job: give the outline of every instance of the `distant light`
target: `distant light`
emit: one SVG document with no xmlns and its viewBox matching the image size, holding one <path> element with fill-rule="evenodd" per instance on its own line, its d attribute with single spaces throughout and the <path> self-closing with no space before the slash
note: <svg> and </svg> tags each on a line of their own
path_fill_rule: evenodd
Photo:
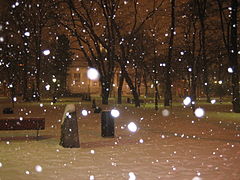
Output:
<svg viewBox="0 0 240 180">
<path fill-rule="evenodd" d="M 35 168 L 36 171 L 38 172 L 42 172 L 42 167 L 40 165 L 36 165 Z"/>
<path fill-rule="evenodd" d="M 224 82 L 221 80 L 219 80 L 218 83 L 221 84 Z"/>
<path fill-rule="evenodd" d="M 43 105 L 44 104 L 40 103 L 40 107 L 43 107 Z"/>
<path fill-rule="evenodd" d="M 188 68 L 188 71 L 191 72 L 192 72 L 192 68 Z"/>
<path fill-rule="evenodd" d="M 16 102 L 17 100 L 16 96 L 15 98 L 14 96 L 13 101 Z"/>
<path fill-rule="evenodd" d="M 215 104 L 216 102 L 216 100 L 214 98 L 212 101 L 211 99 L 211 104 Z"/>
<path fill-rule="evenodd" d="M 82 112 L 81 112 L 83 116 L 87 116 L 88 114 L 87 110 L 82 110 Z"/>
<path fill-rule="evenodd" d="M 119 117 L 120 113 L 118 110 L 114 109 L 111 110 L 111 115 L 115 118 Z"/>
<path fill-rule="evenodd" d="M 50 50 L 44 50 L 43 53 L 45 55 L 49 55 L 50 54 Z"/>
<path fill-rule="evenodd" d="M 94 68 L 89 68 L 87 72 L 87 77 L 91 80 L 98 80 L 100 75 L 99 74 L 98 70 L 97 70 Z"/>
<path fill-rule="evenodd" d="M 139 140 L 140 143 L 144 143 L 144 140 L 142 139 Z"/>
<path fill-rule="evenodd" d="M 25 32 L 24 35 L 28 37 L 30 36 L 30 32 Z"/>
<path fill-rule="evenodd" d="M 128 129 L 132 132 L 136 132 L 138 128 L 137 129 L 137 125 L 133 122 L 132 122 L 128 124 Z"/>
<path fill-rule="evenodd" d="M 184 55 L 184 52 L 182 51 L 179 53 L 182 55 Z"/>
<path fill-rule="evenodd" d="M 190 97 L 186 97 L 183 101 L 183 103 L 186 107 L 187 106 L 191 103 L 191 98 Z"/>
<path fill-rule="evenodd" d="M 228 71 L 229 73 L 233 73 L 233 69 L 230 67 L 229 66 Z"/>
<path fill-rule="evenodd" d="M 163 111 L 162 109 L 162 115 L 165 116 L 165 117 L 170 115 L 170 111 L 168 109 L 164 109 Z"/>
<path fill-rule="evenodd" d="M 196 117 L 200 118 L 204 116 L 205 113 L 203 109 L 201 108 L 197 108 L 194 113 Z"/>
<path fill-rule="evenodd" d="M 136 180 L 136 177 L 134 173 L 133 172 L 129 172 L 129 180 Z"/>
<path fill-rule="evenodd" d="M 4 40 L 4 38 L 2 37 L 0 37 L 0 42 L 3 42 Z"/>
</svg>

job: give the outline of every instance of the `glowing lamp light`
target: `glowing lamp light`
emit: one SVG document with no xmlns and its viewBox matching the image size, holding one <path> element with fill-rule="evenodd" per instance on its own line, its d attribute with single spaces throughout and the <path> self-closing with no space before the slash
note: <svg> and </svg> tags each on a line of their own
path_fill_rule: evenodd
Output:
<svg viewBox="0 0 240 180">
<path fill-rule="evenodd" d="M 191 103 L 191 98 L 190 97 L 186 97 L 183 101 L 183 103 L 186 107 L 187 106 Z"/>
<path fill-rule="evenodd" d="M 31 36 L 30 35 L 30 32 L 26 32 L 23 34 L 27 37 Z"/>
<path fill-rule="evenodd" d="M 89 68 L 87 72 L 87 77 L 91 80 L 98 80 L 100 75 L 99 76 L 99 72 L 94 68 Z"/>
<path fill-rule="evenodd" d="M 204 109 L 200 108 L 197 108 L 194 113 L 196 117 L 200 118 L 204 116 L 205 114 L 205 113 Z"/>
<path fill-rule="evenodd" d="M 120 113 L 118 110 L 114 109 L 111 110 L 111 115 L 115 118 L 119 117 Z"/>
<path fill-rule="evenodd" d="M 138 128 L 137 126 L 134 122 L 130 122 L 127 127 L 128 127 L 129 131 L 134 132 L 136 132 Z"/>
<path fill-rule="evenodd" d="M 88 114 L 87 110 L 82 110 L 82 112 L 81 112 L 83 116 L 87 116 Z"/>
<path fill-rule="evenodd" d="M 43 54 L 47 56 L 48 55 L 50 54 L 50 50 L 45 50 L 44 49 Z"/>
</svg>

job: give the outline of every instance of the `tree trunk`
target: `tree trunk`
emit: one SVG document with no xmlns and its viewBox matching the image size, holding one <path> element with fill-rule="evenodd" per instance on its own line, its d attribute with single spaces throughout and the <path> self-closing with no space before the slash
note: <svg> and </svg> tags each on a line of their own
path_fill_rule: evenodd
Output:
<svg viewBox="0 0 240 180">
<path fill-rule="evenodd" d="M 117 102 L 118 104 L 122 104 L 122 91 L 124 79 L 123 75 L 120 75 L 119 83 L 118 88 L 118 95 L 117 99 L 118 97 Z"/>
<path fill-rule="evenodd" d="M 102 104 L 108 105 L 108 101 L 110 93 L 110 84 L 107 80 L 103 82 L 102 85 Z"/>
<path fill-rule="evenodd" d="M 171 87 L 172 83 L 171 78 L 171 63 L 173 51 L 174 38 L 175 26 L 175 0 L 172 0 L 171 3 L 171 21 L 170 36 L 168 52 L 168 58 L 166 63 L 165 78 L 165 83 L 164 100 L 164 106 L 170 106 L 172 103 L 172 96 Z"/>
</svg>

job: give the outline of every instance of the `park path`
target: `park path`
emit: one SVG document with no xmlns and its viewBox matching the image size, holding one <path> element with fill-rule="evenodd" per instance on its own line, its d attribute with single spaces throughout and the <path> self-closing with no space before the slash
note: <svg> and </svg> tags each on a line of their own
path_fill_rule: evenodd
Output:
<svg viewBox="0 0 240 180">
<path fill-rule="evenodd" d="M 120 117 L 115 119 L 115 138 L 102 138 L 100 127 L 100 114 L 91 113 L 87 116 L 82 116 L 81 112 L 84 108 L 91 111 L 90 105 L 77 103 L 77 109 L 80 143 L 81 148 L 73 149 L 67 149 L 59 146 L 60 126 L 64 105 L 45 105 L 41 108 L 39 104 L 34 105 L 30 104 L 22 106 L 18 104 L 15 111 L 18 116 L 42 116 L 46 118 L 46 130 L 40 132 L 41 136 L 40 141 L 34 141 L 35 131 L 0 131 L 0 180 L 24 179 L 25 180 L 39 179 L 86 180 L 92 179 L 101 180 L 131 180 L 135 179 L 140 180 L 167 179 L 192 180 L 210 180 L 214 179 L 221 180 L 240 180 L 240 122 L 226 122 L 223 117 L 219 116 L 214 118 L 208 117 L 207 119 L 208 111 L 215 111 L 220 113 L 221 108 L 206 108 L 206 117 L 199 119 L 195 118 L 190 109 L 179 106 L 169 110 L 170 114 L 163 116 L 162 113 L 163 108 L 158 111 L 146 108 L 120 107 L 116 107 L 120 112 Z M 134 122 L 139 129 L 135 132 L 131 132 L 127 127 L 130 122 Z M 230 106 L 222 107 L 226 112 L 230 112 Z M 110 109 L 113 107 L 101 107 L 104 109 Z"/>
</svg>

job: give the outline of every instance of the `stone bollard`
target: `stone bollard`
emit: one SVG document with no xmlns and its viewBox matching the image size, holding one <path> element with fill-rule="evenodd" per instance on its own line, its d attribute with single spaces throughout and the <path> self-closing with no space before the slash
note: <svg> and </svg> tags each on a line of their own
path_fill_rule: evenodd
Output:
<svg viewBox="0 0 240 180">
<path fill-rule="evenodd" d="M 111 111 L 102 111 L 101 116 L 101 136 L 104 137 L 114 137 L 114 130 L 115 128 L 114 123 L 114 119 L 112 115 L 111 116 Z"/>
<path fill-rule="evenodd" d="M 65 109 L 62 120 L 61 127 L 61 135 L 60 142 L 59 144 L 65 148 L 78 148 L 80 147 L 78 131 L 77 115 L 76 114 L 75 105 L 73 104 L 68 104 L 65 108 Z"/>
</svg>

